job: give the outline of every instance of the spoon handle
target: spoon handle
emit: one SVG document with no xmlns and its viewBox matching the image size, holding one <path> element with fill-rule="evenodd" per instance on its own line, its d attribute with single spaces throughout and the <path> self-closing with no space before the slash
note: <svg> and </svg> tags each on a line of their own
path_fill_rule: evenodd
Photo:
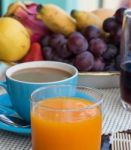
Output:
<svg viewBox="0 0 131 150">
<path fill-rule="evenodd" d="M 17 125 L 5 116 L 6 115 L 0 114 L 0 115 L 0 121 L 6 124 L 15 126 Z"/>
<path fill-rule="evenodd" d="M 0 121 L 8 125 L 10 125 L 16 127 L 21 127 L 26 128 L 31 126 L 28 124 L 27 125 L 27 121 L 26 123 L 23 119 L 13 116 L 8 116 L 10 115 L 7 116 L 3 114 L 0 114 Z"/>
</svg>

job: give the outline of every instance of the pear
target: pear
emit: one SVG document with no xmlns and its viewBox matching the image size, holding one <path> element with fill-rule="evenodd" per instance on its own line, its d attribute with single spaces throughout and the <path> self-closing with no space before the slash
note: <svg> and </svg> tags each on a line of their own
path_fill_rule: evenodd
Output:
<svg viewBox="0 0 131 150">
<path fill-rule="evenodd" d="M 102 8 L 98 8 L 100 9 L 93 10 L 92 13 L 98 16 L 102 21 L 102 22 L 106 19 L 113 16 L 115 13 L 116 12 L 112 9 Z"/>
<path fill-rule="evenodd" d="M 1 17 L 0 20 L 0 60 L 9 61 L 7 62 L 13 61 L 17 61 L 24 57 L 28 51 L 30 47 L 30 37 L 28 32 L 24 26 L 18 21 L 12 18 L 8 17 Z"/>
</svg>

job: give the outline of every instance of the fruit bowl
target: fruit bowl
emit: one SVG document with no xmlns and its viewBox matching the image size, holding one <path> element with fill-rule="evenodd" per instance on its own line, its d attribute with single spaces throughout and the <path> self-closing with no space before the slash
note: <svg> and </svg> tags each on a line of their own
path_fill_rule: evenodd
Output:
<svg viewBox="0 0 131 150">
<path fill-rule="evenodd" d="M 82 84 L 86 85 L 90 87 L 101 88 L 114 88 L 119 87 L 119 82 L 120 72 L 118 71 L 114 71 L 110 72 L 87 72 L 79 73 L 79 77 L 78 84 Z"/>
</svg>

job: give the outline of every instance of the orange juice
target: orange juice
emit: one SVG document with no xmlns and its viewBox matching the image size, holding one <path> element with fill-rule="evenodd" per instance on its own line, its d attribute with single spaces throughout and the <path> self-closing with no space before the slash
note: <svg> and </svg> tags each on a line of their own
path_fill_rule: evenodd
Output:
<svg viewBox="0 0 131 150">
<path fill-rule="evenodd" d="M 64 98 L 51 98 L 37 103 L 32 109 L 31 115 L 32 129 L 32 138 L 33 150 L 100 150 L 101 136 L 102 121 L 102 117 L 101 112 L 98 106 L 87 108 L 85 107 L 91 106 L 94 104 L 93 103 L 87 100 L 86 100 L 79 98 L 68 98 L 62 97 Z"/>
</svg>

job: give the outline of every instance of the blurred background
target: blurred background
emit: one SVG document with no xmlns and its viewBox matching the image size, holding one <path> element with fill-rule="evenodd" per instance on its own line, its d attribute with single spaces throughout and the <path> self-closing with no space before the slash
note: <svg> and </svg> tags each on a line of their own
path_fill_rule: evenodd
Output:
<svg viewBox="0 0 131 150">
<path fill-rule="evenodd" d="M 118 8 L 120 4 L 120 0 L 77 0 L 78 2 L 77 6 L 78 6 L 79 9 L 89 10 L 93 10 L 94 9 L 104 7 L 102 8 L 107 8 L 114 9 Z"/>
<path fill-rule="evenodd" d="M 65 9 L 68 12 L 72 11 L 70 10 L 75 8 L 77 9 L 86 10 L 94 10 L 94 9 L 103 7 L 106 8 L 117 9 L 120 5 L 122 0 L 95 0 L 32 0 L 34 2 L 46 4 L 47 3 L 53 3 L 58 5 Z M 2 13 L 3 15 L 6 10 L 9 4 L 15 1 L 16 0 L 0 0 L 0 7 L 1 15 Z M 20 1 L 30 2 L 31 0 L 22 0 Z M 127 0 L 123 0 L 124 1 L 129 1 Z M 126 2 L 122 4 L 126 5 L 125 4 Z"/>
</svg>

